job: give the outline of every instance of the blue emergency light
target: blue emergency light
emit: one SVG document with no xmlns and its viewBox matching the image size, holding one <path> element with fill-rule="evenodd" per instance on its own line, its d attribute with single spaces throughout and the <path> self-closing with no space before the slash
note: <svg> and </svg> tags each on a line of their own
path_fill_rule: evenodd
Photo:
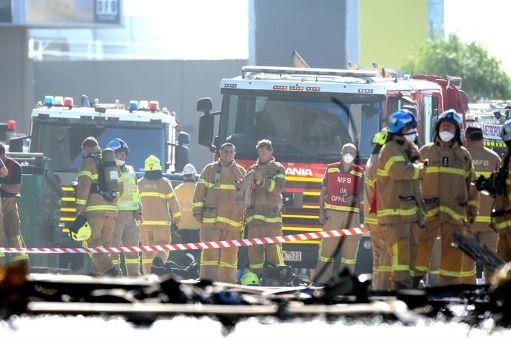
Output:
<svg viewBox="0 0 511 340">
<path fill-rule="evenodd" d="M 45 96 L 43 101 L 43 105 L 48 106 L 53 106 L 54 102 L 54 97 L 52 96 Z"/>
<path fill-rule="evenodd" d="M 129 101 L 129 105 L 128 108 L 130 112 L 134 111 L 138 109 L 138 101 L 134 100 L 130 100 L 132 101 Z"/>
</svg>

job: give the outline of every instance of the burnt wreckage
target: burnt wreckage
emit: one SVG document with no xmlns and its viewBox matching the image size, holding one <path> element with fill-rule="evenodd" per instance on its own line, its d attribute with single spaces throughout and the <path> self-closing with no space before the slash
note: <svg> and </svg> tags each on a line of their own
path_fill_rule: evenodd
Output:
<svg viewBox="0 0 511 340">
<path fill-rule="evenodd" d="M 238 321 L 251 317 L 273 317 L 277 320 L 306 320 L 321 316 L 331 320 L 344 319 L 397 321 L 410 326 L 424 319 L 438 319 L 466 323 L 472 326 L 478 326 L 491 319 L 493 327 L 511 327 L 511 263 L 504 264 L 494 254 L 478 241 L 456 234 L 454 244 L 474 259 L 496 271 L 492 285 L 458 285 L 389 292 L 369 291 L 370 281 L 355 277 L 346 269 L 340 272 L 323 287 L 304 286 L 292 287 L 272 287 L 246 286 L 209 282 L 182 281 L 174 274 L 166 274 L 141 278 L 97 278 L 85 276 L 38 274 L 27 275 L 25 267 L 10 266 L 0 269 L 0 318 L 7 319 L 16 315 L 119 315 L 138 325 L 148 325 L 160 318 L 178 315 L 207 316 L 217 319 L 230 331 Z"/>
</svg>

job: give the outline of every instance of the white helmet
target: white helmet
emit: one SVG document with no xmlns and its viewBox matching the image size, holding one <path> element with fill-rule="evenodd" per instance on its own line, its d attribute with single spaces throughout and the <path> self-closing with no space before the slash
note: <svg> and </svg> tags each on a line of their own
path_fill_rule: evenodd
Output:
<svg viewBox="0 0 511 340">
<path fill-rule="evenodd" d="M 501 137 L 504 142 L 511 141 L 511 119 L 509 119 L 503 124 L 501 133 Z"/>
<path fill-rule="evenodd" d="M 189 163 L 183 167 L 182 175 L 197 175 L 197 171 L 193 164 Z"/>
<path fill-rule="evenodd" d="M 475 115 L 471 113 L 467 113 L 465 116 L 465 120 L 467 127 L 474 126 L 478 126 L 477 121 L 477 119 Z"/>
</svg>

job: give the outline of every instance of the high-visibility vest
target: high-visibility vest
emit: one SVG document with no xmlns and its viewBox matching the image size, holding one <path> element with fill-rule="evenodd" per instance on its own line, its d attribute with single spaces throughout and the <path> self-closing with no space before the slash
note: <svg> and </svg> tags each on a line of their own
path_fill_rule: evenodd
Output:
<svg viewBox="0 0 511 340">
<path fill-rule="evenodd" d="M 359 193 L 359 189 L 362 184 L 361 180 L 363 175 L 363 171 L 362 167 L 353 164 L 351 170 L 347 173 L 341 172 L 340 167 L 340 163 L 327 164 L 326 174 L 327 178 L 327 194 L 324 207 L 327 209 L 342 211 L 354 212 L 359 213 L 359 208 L 355 206 L 357 200 L 346 200 L 350 197 L 356 197 Z"/>
<path fill-rule="evenodd" d="M 133 167 L 126 165 L 121 173 L 122 179 L 123 190 L 121 195 L 118 199 L 118 210 L 125 211 L 133 211 L 139 209 L 140 201 L 140 195 L 138 187 L 135 173 Z"/>
</svg>

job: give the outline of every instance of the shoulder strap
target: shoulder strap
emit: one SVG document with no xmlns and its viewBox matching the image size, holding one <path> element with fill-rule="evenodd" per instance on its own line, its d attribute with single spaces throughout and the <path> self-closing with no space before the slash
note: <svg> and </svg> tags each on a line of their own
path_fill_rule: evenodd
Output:
<svg viewBox="0 0 511 340">
<path fill-rule="evenodd" d="M 214 187 L 216 187 L 220 186 L 221 176 L 221 167 L 219 163 L 217 161 L 214 166 L 214 179 L 213 184 L 214 182 Z"/>
</svg>

